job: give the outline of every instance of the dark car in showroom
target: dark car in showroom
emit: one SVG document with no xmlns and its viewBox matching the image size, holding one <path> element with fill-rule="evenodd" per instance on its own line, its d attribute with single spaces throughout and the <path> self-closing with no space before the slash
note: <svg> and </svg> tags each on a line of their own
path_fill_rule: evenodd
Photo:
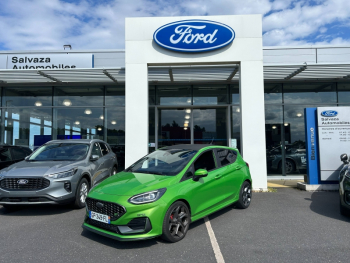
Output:
<svg viewBox="0 0 350 263">
<path fill-rule="evenodd" d="M 65 203 L 72 203 L 77 208 L 81 208 L 85 207 L 85 200 L 90 188 L 117 172 L 118 165 L 116 156 L 112 151 L 109 145 L 103 141 L 94 139 L 75 139 L 70 140 L 55 140 L 47 142 L 30 155 L 25 160 L 14 164 L 0 171 L 0 205 L 10 209 L 17 205 Z"/>
<path fill-rule="evenodd" d="M 307 160 L 306 153 L 306 149 L 299 149 L 292 146 L 294 145 L 285 145 L 285 173 L 288 174 L 296 172 L 300 173 L 301 171 L 306 170 Z M 276 171 L 280 173 L 282 172 L 282 148 L 283 147 L 279 146 L 267 151 L 267 168 L 271 171 Z"/>
<path fill-rule="evenodd" d="M 348 216 L 350 215 L 350 168 L 349 161 L 350 161 L 347 155 L 348 154 L 341 154 L 340 158 L 344 165 L 343 166 L 339 174 L 339 186 L 340 206 L 340 210 L 341 214 Z"/>
<path fill-rule="evenodd" d="M 1 145 L 0 146 L 0 170 L 5 168 L 13 164 L 23 160 L 33 152 L 30 148 L 21 146 Z"/>
</svg>

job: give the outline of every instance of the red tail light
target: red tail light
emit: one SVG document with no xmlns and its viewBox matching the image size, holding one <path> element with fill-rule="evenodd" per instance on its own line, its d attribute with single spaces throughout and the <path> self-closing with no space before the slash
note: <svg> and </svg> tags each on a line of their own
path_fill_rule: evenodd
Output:
<svg viewBox="0 0 350 263">
<path fill-rule="evenodd" d="M 249 168 L 249 164 L 246 162 L 245 162 L 248 168 Z"/>
</svg>

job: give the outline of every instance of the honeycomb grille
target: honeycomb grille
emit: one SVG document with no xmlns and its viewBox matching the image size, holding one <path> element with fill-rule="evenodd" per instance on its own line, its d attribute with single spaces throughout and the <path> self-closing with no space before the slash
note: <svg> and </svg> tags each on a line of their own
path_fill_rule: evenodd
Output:
<svg viewBox="0 0 350 263">
<path fill-rule="evenodd" d="M 5 190 L 40 190 L 49 187 L 50 183 L 51 182 L 47 179 L 43 178 L 6 178 L 0 181 L 0 187 Z M 19 184 L 19 180 L 26 182 L 25 184 Z"/>
<path fill-rule="evenodd" d="M 96 200 L 91 198 L 87 198 L 86 201 L 87 206 L 89 211 L 91 211 L 110 216 L 110 220 L 113 221 L 117 220 L 119 218 L 126 213 L 126 211 L 124 207 L 117 204 L 99 200 Z M 98 203 L 102 204 L 103 207 L 98 207 L 97 204 Z"/>
</svg>

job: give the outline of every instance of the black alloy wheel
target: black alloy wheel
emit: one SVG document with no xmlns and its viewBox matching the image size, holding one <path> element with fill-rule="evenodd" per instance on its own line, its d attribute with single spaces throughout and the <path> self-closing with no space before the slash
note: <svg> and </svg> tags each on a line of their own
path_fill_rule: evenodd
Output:
<svg viewBox="0 0 350 263">
<path fill-rule="evenodd" d="M 294 170 L 295 172 L 295 166 L 293 162 L 293 161 L 287 159 L 285 162 L 285 170 L 286 174 L 289 174 L 293 172 Z"/>
<path fill-rule="evenodd" d="M 248 208 L 251 202 L 252 194 L 251 184 L 247 181 L 245 181 L 242 186 L 240 190 L 240 194 L 239 199 L 236 204 L 237 207 L 241 209 L 245 209 Z"/>
<path fill-rule="evenodd" d="M 184 238 L 189 228 L 190 222 L 190 218 L 191 218 L 189 209 L 185 203 L 181 201 L 177 201 L 170 206 L 165 216 L 163 223 L 163 233 L 161 238 L 167 241 L 172 243 L 180 241 Z"/>
</svg>

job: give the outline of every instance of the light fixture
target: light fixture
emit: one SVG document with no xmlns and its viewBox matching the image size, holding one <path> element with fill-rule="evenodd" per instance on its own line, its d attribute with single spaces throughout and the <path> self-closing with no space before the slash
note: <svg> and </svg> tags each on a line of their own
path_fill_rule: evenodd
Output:
<svg viewBox="0 0 350 263">
<path fill-rule="evenodd" d="M 301 117 L 302 115 L 302 113 L 297 113 L 296 115 L 297 117 Z"/>
<path fill-rule="evenodd" d="M 272 129 L 276 129 L 277 128 L 274 124 L 272 127 Z"/>
<path fill-rule="evenodd" d="M 187 120 L 185 120 L 184 123 L 188 124 L 190 122 Z"/>
<path fill-rule="evenodd" d="M 79 121 L 75 121 L 74 123 L 75 125 L 79 125 L 81 123 Z"/>
<path fill-rule="evenodd" d="M 115 121 L 111 121 L 112 126 L 113 125 L 117 124 L 117 122 Z"/>
<path fill-rule="evenodd" d="M 84 112 L 85 114 L 89 115 L 93 112 L 89 109 L 86 109 Z"/>
<path fill-rule="evenodd" d="M 186 115 L 185 118 L 186 119 L 190 119 L 190 115 Z"/>
<path fill-rule="evenodd" d="M 65 106 L 71 106 L 72 104 L 72 103 L 69 99 L 65 99 L 62 104 Z"/>
<path fill-rule="evenodd" d="M 35 104 L 35 106 L 39 106 L 38 107 L 42 106 L 42 102 L 38 101 L 36 101 Z"/>
<path fill-rule="evenodd" d="M 191 113 L 191 109 L 186 109 L 186 113 Z"/>
<path fill-rule="evenodd" d="M 289 124 L 288 123 L 284 123 L 284 126 L 288 126 Z"/>
<path fill-rule="evenodd" d="M 72 47 L 70 44 L 65 44 L 67 45 L 63 45 L 65 51 L 66 48 L 69 48 L 71 51 Z"/>
<path fill-rule="evenodd" d="M 103 114 L 102 116 L 101 114 L 100 119 L 103 120 L 104 118 Z"/>
<path fill-rule="evenodd" d="M 188 127 L 188 124 L 186 123 L 184 123 L 184 127 Z"/>
<path fill-rule="evenodd" d="M 236 112 L 240 112 L 240 108 L 238 108 L 237 107 Z"/>
<path fill-rule="evenodd" d="M 188 98 L 187 103 L 191 103 L 191 99 L 189 99 Z"/>
<path fill-rule="evenodd" d="M 97 130 L 100 131 L 103 129 L 100 127 L 99 126 Z"/>
<path fill-rule="evenodd" d="M 187 127 L 185 127 L 184 130 L 187 130 Z"/>
</svg>

